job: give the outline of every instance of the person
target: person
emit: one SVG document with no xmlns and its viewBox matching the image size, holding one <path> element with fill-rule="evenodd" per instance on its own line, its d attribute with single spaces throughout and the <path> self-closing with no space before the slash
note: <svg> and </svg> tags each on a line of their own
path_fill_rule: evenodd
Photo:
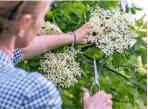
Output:
<svg viewBox="0 0 148 109">
<path fill-rule="evenodd" d="M 15 62 L 33 57 L 33 56 L 38 55 L 50 49 L 53 49 L 59 46 L 65 44 L 71 44 L 73 39 L 71 34 L 66 34 L 56 35 L 56 37 L 52 36 L 48 37 L 35 37 L 39 32 L 44 23 L 44 17 L 49 8 L 50 1 L 0 1 L 0 109 L 62 109 L 62 100 L 59 93 L 58 89 L 54 85 L 38 72 L 28 72 L 20 68 L 15 67 L 13 61 L 13 56 L 17 55 L 18 51 L 15 55 L 12 53 L 18 48 L 22 55 L 19 55 L 20 59 L 16 60 Z M 84 89 L 83 99 L 84 109 L 112 109 L 112 98 L 111 94 L 108 94 L 103 91 L 98 91 L 95 95 L 90 95 L 89 90 Z M 88 25 L 84 25 L 79 29 L 74 32 L 77 40 L 76 41 L 77 43 L 81 43 L 82 39 L 86 37 Z"/>
</svg>

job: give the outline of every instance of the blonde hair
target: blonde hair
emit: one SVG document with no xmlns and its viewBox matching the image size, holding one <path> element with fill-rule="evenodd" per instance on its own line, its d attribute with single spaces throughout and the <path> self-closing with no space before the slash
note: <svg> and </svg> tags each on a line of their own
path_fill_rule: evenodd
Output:
<svg viewBox="0 0 148 109">
<path fill-rule="evenodd" d="M 44 9 L 45 4 L 49 2 L 45 1 L 47 2 L 43 1 L 26 1 L 25 6 L 22 2 L 21 4 L 22 1 L 0 1 L 0 33 L 1 35 L 4 31 L 8 33 L 8 31 L 10 32 L 13 25 L 15 25 L 15 23 L 16 23 L 18 19 L 16 18 L 19 16 L 19 17 L 23 15 L 24 14 L 31 14 L 32 17 L 35 18 L 38 16 L 42 9 L 43 7 Z M 18 8 L 14 11 L 16 12 L 11 13 L 11 9 L 12 10 L 15 8 L 17 7 Z M 9 14 L 11 14 L 11 17 L 10 18 L 6 18 L 6 16 Z M 18 15 L 19 13 L 20 15 Z"/>
</svg>

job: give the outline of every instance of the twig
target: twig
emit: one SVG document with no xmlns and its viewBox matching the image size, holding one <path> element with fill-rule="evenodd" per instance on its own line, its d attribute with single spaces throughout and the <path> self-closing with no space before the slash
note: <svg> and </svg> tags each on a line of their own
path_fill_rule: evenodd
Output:
<svg viewBox="0 0 148 109">
<path fill-rule="evenodd" d="M 116 71 L 106 66 L 103 67 L 111 71 L 120 76 L 129 81 L 130 81 L 130 79 L 126 77 L 127 76 L 120 74 L 122 73 L 119 73 Z"/>
<path fill-rule="evenodd" d="M 115 73 L 120 76 L 124 78 L 125 79 L 138 88 L 146 93 L 147 93 L 147 91 L 139 86 L 139 85 L 131 83 L 129 78 L 124 75 L 123 75 L 120 73 L 104 65 L 104 69 L 105 68 L 111 71 L 111 72 Z M 87 57 L 93 61 L 93 58 L 90 57 L 85 54 L 82 54 Z M 97 61 L 97 63 L 98 63 L 98 62 Z"/>
<path fill-rule="evenodd" d="M 145 77 L 146 77 L 147 73 L 146 74 L 137 80 L 138 81 L 139 81 Z"/>
<path fill-rule="evenodd" d="M 91 47 L 96 46 L 93 44 L 88 44 L 82 48 L 80 49 L 83 51 L 87 50 L 90 46 Z"/>
<path fill-rule="evenodd" d="M 119 75 L 128 81 L 132 84 L 146 93 L 148 92 L 142 88 L 138 85 L 130 82 L 130 79 L 123 75 L 114 70 L 109 68 L 105 66 L 103 67 L 111 71 L 112 72 L 113 72 Z"/>
</svg>

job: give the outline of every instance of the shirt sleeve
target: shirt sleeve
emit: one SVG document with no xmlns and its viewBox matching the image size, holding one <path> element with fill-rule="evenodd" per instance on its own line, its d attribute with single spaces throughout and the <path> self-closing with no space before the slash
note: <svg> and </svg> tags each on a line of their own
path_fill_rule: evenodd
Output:
<svg viewBox="0 0 148 109">
<path fill-rule="evenodd" d="M 12 62 L 15 64 L 16 64 L 20 61 L 22 54 L 21 55 L 21 50 L 20 49 L 16 49 L 13 53 L 12 57 L 11 58 Z"/>
<path fill-rule="evenodd" d="M 35 82 L 32 82 L 29 86 L 24 93 L 26 93 L 26 96 L 24 101 L 23 102 L 24 109 L 63 109 L 61 108 L 62 104 L 62 101 L 59 91 L 52 82 L 48 81 L 45 77 L 38 73 L 31 73 L 30 76 L 33 75 L 33 77 L 36 76 Z"/>
</svg>

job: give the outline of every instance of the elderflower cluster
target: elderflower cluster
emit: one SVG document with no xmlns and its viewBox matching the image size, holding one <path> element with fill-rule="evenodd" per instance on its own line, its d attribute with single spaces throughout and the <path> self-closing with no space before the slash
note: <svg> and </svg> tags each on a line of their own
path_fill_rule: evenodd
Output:
<svg viewBox="0 0 148 109">
<path fill-rule="evenodd" d="M 68 52 L 68 50 L 63 53 L 51 53 L 51 51 L 49 51 L 46 53 L 45 53 L 43 57 L 40 61 L 40 68 L 39 68 L 45 76 L 45 77 L 51 81 L 56 85 L 67 88 L 68 87 L 69 87 L 75 83 L 77 83 L 78 82 L 76 78 L 76 77 L 81 75 L 81 73 L 83 73 L 81 68 L 80 67 L 79 62 L 78 64 L 75 60 L 75 55 L 80 52 L 73 49 L 75 48 L 71 48 L 71 52 L 70 49 Z M 42 29 L 41 30 L 40 35 L 50 35 L 59 34 L 63 33 L 57 25 L 49 22 L 45 22 L 45 23 Z"/>
<path fill-rule="evenodd" d="M 76 77 L 81 76 L 82 70 L 80 67 L 79 62 L 78 64 L 75 60 L 75 56 L 72 51 L 66 51 L 63 53 L 50 53 L 52 52 L 45 53 L 44 57 L 43 58 L 40 63 L 40 69 L 44 74 L 45 72 L 45 76 L 51 81 L 55 84 L 62 87 L 67 88 L 71 86 L 72 85 L 73 85 L 78 82 L 76 78 Z"/>
<path fill-rule="evenodd" d="M 134 25 L 133 20 L 130 16 L 127 16 L 127 14 L 125 14 L 116 9 L 105 10 L 101 8 L 98 6 L 95 7 L 95 8 L 91 10 L 91 14 L 90 18 L 88 22 L 89 29 L 89 33 L 87 37 L 84 41 L 84 43 L 85 43 L 89 42 L 94 44 L 103 51 L 106 55 L 107 56 L 113 54 L 114 51 L 117 51 L 121 53 L 123 50 L 127 49 L 130 44 L 136 40 L 134 39 L 138 36 L 136 34 L 130 27 Z"/>
<path fill-rule="evenodd" d="M 63 33 L 57 25 L 53 23 L 51 23 L 49 21 L 45 22 L 45 23 L 40 32 L 40 35 L 52 35 L 59 34 Z"/>
</svg>

